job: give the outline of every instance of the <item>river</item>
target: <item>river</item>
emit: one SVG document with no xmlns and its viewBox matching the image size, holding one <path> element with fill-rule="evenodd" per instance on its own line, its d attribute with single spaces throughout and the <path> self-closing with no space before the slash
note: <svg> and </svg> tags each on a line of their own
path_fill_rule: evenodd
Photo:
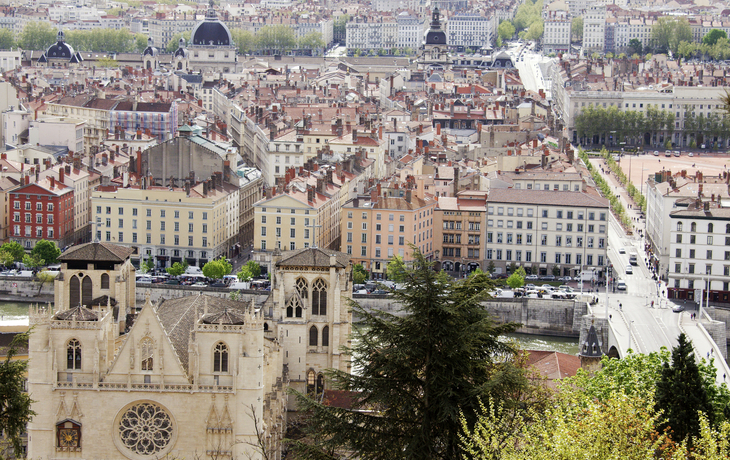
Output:
<svg viewBox="0 0 730 460">
<path fill-rule="evenodd" d="M 575 355 L 579 352 L 579 346 L 577 338 L 568 338 L 539 335 L 511 334 L 508 337 L 516 342 L 517 346 L 522 349 L 529 350 L 538 350 L 555 351 Z M 0 326 L 11 326 L 28 325 L 28 314 L 30 303 L 18 302 L 0 302 Z"/>
</svg>

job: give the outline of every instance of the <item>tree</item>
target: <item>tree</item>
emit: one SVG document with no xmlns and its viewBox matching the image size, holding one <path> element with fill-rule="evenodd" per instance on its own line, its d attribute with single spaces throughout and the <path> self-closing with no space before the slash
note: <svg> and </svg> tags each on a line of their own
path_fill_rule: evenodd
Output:
<svg viewBox="0 0 730 460">
<path fill-rule="evenodd" d="M 690 437 L 697 437 L 700 433 L 700 421 L 698 412 L 705 414 L 712 425 L 714 415 L 703 380 L 695 360 L 691 343 L 682 332 L 678 339 L 678 345 L 672 349 L 671 365 L 667 362 L 663 364 L 661 375 L 656 387 L 656 408 L 663 411 L 662 419 L 658 425 L 660 429 L 669 431 L 672 439 L 676 442 L 681 442 Z"/>
<path fill-rule="evenodd" d="M 38 282 L 39 286 L 38 295 L 41 291 L 46 282 L 50 282 L 54 282 L 53 281 L 57 275 L 49 273 L 48 270 L 43 270 L 38 273 L 37 272 L 36 278 Z"/>
<path fill-rule="evenodd" d="M 711 46 L 715 45 L 720 38 L 724 38 L 727 39 L 727 35 L 726 32 L 718 29 L 712 29 L 703 37 L 702 42 L 707 45 Z"/>
<path fill-rule="evenodd" d="M 241 268 L 237 274 L 237 278 L 241 281 L 248 281 L 259 276 L 260 276 L 261 270 L 260 265 L 255 261 L 251 260 Z"/>
<path fill-rule="evenodd" d="M 46 240 L 39 240 L 35 245 L 30 254 L 36 256 L 45 260 L 45 263 L 49 265 L 58 263 L 59 258 L 61 254 L 61 250 L 56 246 L 55 242 L 50 241 Z"/>
<path fill-rule="evenodd" d="M 26 376 L 28 361 L 16 359 L 20 347 L 27 347 L 28 341 L 28 332 L 15 336 L 6 351 L 5 358 L 0 365 L 0 433 L 3 433 L 14 453 L 16 458 L 22 457 L 21 452 L 22 435 L 35 413 L 31 408 L 32 399 L 24 390 L 24 383 Z"/>
<path fill-rule="evenodd" d="M 525 281 L 526 273 L 523 267 L 519 267 L 507 278 L 506 283 L 513 289 L 519 288 L 523 286 Z"/>
<path fill-rule="evenodd" d="M 631 50 L 632 54 L 637 54 L 641 56 L 643 47 L 642 46 L 642 42 L 638 39 L 635 38 L 630 40 L 628 45 Z"/>
<path fill-rule="evenodd" d="M 139 270 L 142 274 L 148 273 L 154 269 L 154 263 L 152 259 L 148 258 L 145 261 L 141 262 Z"/>
<path fill-rule="evenodd" d="M 185 273 L 188 267 L 188 263 L 186 262 L 176 262 L 171 266 L 166 268 L 166 272 L 172 276 L 176 277 L 181 275 Z"/>
<path fill-rule="evenodd" d="M 230 263 L 222 256 L 220 258 L 209 262 L 204 265 L 202 269 L 203 274 L 208 278 L 216 280 L 222 278 L 226 275 L 230 274 L 232 267 Z"/>
<path fill-rule="evenodd" d="M 0 247 L 0 252 L 4 252 L 8 254 L 12 259 L 9 265 L 3 262 L 6 266 L 10 265 L 14 262 L 21 261 L 26 253 L 22 245 L 14 241 L 13 241 L 2 244 Z"/>
<path fill-rule="evenodd" d="M 534 41 L 539 40 L 542 38 L 544 31 L 544 24 L 542 19 L 533 22 L 530 26 L 527 32 L 523 37 L 527 40 L 532 40 Z"/>
<path fill-rule="evenodd" d="M 26 24 L 18 39 L 18 46 L 27 50 L 41 50 L 45 51 L 48 47 L 56 41 L 57 31 L 49 22 L 35 21 L 37 22 L 30 22 Z"/>
<path fill-rule="evenodd" d="M 572 19 L 571 24 L 571 35 L 575 40 L 580 41 L 583 39 L 583 34 L 584 22 L 582 16 L 579 16 Z"/>
<path fill-rule="evenodd" d="M 8 29 L 2 28 L 4 29 L 0 29 L 0 49 L 9 49 L 14 48 L 16 44 L 15 41 L 15 37 L 12 31 Z"/>
<path fill-rule="evenodd" d="M 274 54 L 283 54 L 293 49 L 296 45 L 296 37 L 293 29 L 285 25 L 281 24 L 279 25 L 269 25 L 262 27 L 256 35 L 257 43 L 260 50 Z"/>
<path fill-rule="evenodd" d="M 22 264 L 27 268 L 31 270 L 35 270 L 42 266 L 46 265 L 45 260 L 36 254 L 26 254 L 23 258 Z"/>
<path fill-rule="evenodd" d="M 509 40 L 514 36 L 515 32 L 515 27 L 510 21 L 506 20 L 500 23 L 498 27 L 498 37 L 502 40 Z"/>
<path fill-rule="evenodd" d="M 325 44 L 322 38 L 321 33 L 317 32 L 310 32 L 305 35 L 298 40 L 298 44 L 299 48 L 303 49 L 316 50 L 324 48 Z"/>
<path fill-rule="evenodd" d="M 142 53 L 147 47 L 147 41 L 148 37 L 144 34 L 140 33 L 136 33 L 134 37 L 134 45 L 135 49 L 137 52 Z"/>
<path fill-rule="evenodd" d="M 348 450 L 361 458 L 380 459 L 460 459 L 459 436 L 462 424 L 471 428 L 475 423 L 481 400 L 504 401 L 505 407 L 517 408 L 524 399 L 514 397 L 517 393 L 530 387 L 523 368 L 516 364 L 516 354 L 511 345 L 500 340 L 501 335 L 515 331 L 518 325 L 513 323 L 497 324 L 480 304 L 493 285 L 485 273 L 454 282 L 446 273 L 433 271 L 431 263 L 415 248 L 412 267 L 404 270 L 405 289 L 394 292 L 393 297 L 403 306 L 404 318 L 382 312 L 370 313 L 353 301 L 352 308 L 365 325 L 356 332 L 352 348 L 347 350 L 353 357 L 353 367 L 359 369 L 358 373 L 330 370 L 327 375 L 334 388 L 351 392 L 356 406 L 369 409 L 361 412 L 327 406 L 303 394 L 296 393 L 299 409 L 310 414 L 305 431 L 315 436 L 312 443 L 294 442 L 294 449 L 308 451 L 306 458 L 333 458 L 325 455 L 340 449 Z"/>
<path fill-rule="evenodd" d="M 651 36 L 655 43 L 655 49 L 660 52 L 666 52 L 670 50 L 675 54 L 678 54 L 679 44 L 683 41 L 692 42 L 692 32 L 688 21 L 685 17 L 662 16 L 657 20 L 652 28 Z"/>
<path fill-rule="evenodd" d="M 386 269 L 387 278 L 392 281 L 399 283 L 404 281 L 406 273 L 407 268 L 402 257 L 396 254 L 389 262 Z"/>
<path fill-rule="evenodd" d="M 350 18 L 349 14 L 342 14 L 335 19 L 333 26 L 333 34 L 337 37 L 345 37 L 346 33 L 346 25 Z"/>
<path fill-rule="evenodd" d="M 353 284 L 364 284 L 369 277 L 369 272 L 364 269 L 363 265 L 358 263 L 353 266 Z"/>
<path fill-rule="evenodd" d="M 255 35 L 250 31 L 242 29 L 233 29 L 231 32 L 235 43 L 238 49 L 239 54 L 245 55 L 246 54 L 251 54 L 256 48 L 257 44 Z"/>
<path fill-rule="evenodd" d="M 7 251 L 0 249 L 0 265 L 5 266 L 3 267 L 8 267 L 10 266 L 15 262 L 13 254 Z"/>
</svg>

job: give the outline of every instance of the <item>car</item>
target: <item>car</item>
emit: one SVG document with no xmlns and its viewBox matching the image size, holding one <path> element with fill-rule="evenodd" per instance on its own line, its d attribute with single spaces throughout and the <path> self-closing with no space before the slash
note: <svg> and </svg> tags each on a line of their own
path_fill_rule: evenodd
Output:
<svg viewBox="0 0 730 460">
<path fill-rule="evenodd" d="M 558 281 L 572 281 L 572 278 L 569 276 L 558 277 Z"/>
<path fill-rule="evenodd" d="M 537 280 L 539 279 L 538 275 L 532 274 L 530 274 L 525 277 L 525 280 Z"/>
<path fill-rule="evenodd" d="M 536 289 L 536 285 L 531 283 L 525 284 L 524 288 L 530 290 L 532 289 Z"/>
<path fill-rule="evenodd" d="M 672 310 L 673 312 L 680 313 L 684 311 L 685 310 L 685 306 L 683 305 L 677 305 L 672 308 Z"/>
<path fill-rule="evenodd" d="M 624 247 L 620 247 L 622 248 L 619 248 L 619 254 L 624 254 L 626 253 L 626 249 Z"/>
<path fill-rule="evenodd" d="M 179 280 L 173 279 L 172 280 L 168 280 L 164 282 L 164 284 L 169 285 L 179 285 L 181 284 Z"/>
<path fill-rule="evenodd" d="M 558 291 L 559 290 L 566 292 L 570 292 L 568 293 L 574 292 L 574 289 L 571 287 L 567 285 L 562 285 L 558 287 Z"/>
<path fill-rule="evenodd" d="M 227 283 L 221 282 L 217 282 L 210 284 L 209 287 L 216 287 L 218 288 L 223 287 L 227 287 L 228 285 Z"/>
<path fill-rule="evenodd" d="M 659 156 L 659 152 L 655 150 L 653 153 L 654 156 Z"/>
<path fill-rule="evenodd" d="M 356 294 L 365 295 L 370 293 L 365 289 L 360 289 L 356 291 L 352 294 Z"/>
<path fill-rule="evenodd" d="M 665 157 L 671 157 L 672 152 L 670 151 L 665 151 Z"/>
<path fill-rule="evenodd" d="M 543 290 L 547 290 L 550 291 L 555 289 L 555 287 L 551 285 L 545 284 L 541 285 L 543 286 L 538 287 Z"/>
<path fill-rule="evenodd" d="M 674 151 L 674 156 L 676 157 L 680 157 L 680 151 Z"/>
<path fill-rule="evenodd" d="M 616 289 L 621 290 L 626 290 L 627 288 L 625 281 L 621 280 L 619 280 L 616 284 Z"/>
<path fill-rule="evenodd" d="M 689 152 L 688 155 L 688 157 L 692 157 L 694 156 L 693 152 Z"/>
<path fill-rule="evenodd" d="M 630 264 L 626 266 L 625 273 L 628 274 L 633 274 L 633 270 L 632 265 L 631 266 Z"/>
<path fill-rule="evenodd" d="M 372 294 L 377 295 L 385 295 L 389 294 L 389 292 L 385 290 L 380 289 L 372 292 Z"/>
<path fill-rule="evenodd" d="M 553 275 L 544 275 L 540 277 L 541 280 L 550 281 L 555 281 L 556 277 Z"/>
<path fill-rule="evenodd" d="M 206 287 L 208 286 L 207 283 L 203 282 L 196 282 L 191 286 L 198 287 Z"/>
</svg>

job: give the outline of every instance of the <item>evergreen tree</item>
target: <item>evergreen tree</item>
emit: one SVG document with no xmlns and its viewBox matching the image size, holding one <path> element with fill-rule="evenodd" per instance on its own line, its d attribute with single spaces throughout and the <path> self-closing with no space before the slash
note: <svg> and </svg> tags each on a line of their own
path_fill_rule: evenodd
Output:
<svg viewBox="0 0 730 460">
<path fill-rule="evenodd" d="M 13 455 L 8 455 L 7 449 L 15 452 L 15 458 L 21 458 L 22 435 L 25 431 L 27 424 L 35 414 L 31 409 L 31 398 L 24 390 L 24 382 L 28 361 L 16 359 L 20 347 L 27 347 L 28 339 L 28 333 L 22 333 L 15 336 L 5 354 L 5 358 L 0 364 L 0 432 L 4 435 L 0 442 L 0 458 L 13 458 Z"/>
<path fill-rule="evenodd" d="M 671 438 L 676 442 L 681 442 L 688 437 L 697 437 L 700 433 L 700 419 L 699 412 L 704 413 L 712 425 L 713 410 L 694 355 L 691 343 L 682 332 L 678 338 L 679 344 L 673 348 L 671 365 L 665 362 L 656 389 L 656 409 L 663 411 L 662 421 L 659 425 L 659 429 L 671 431 Z"/>
<path fill-rule="evenodd" d="M 305 429 L 311 436 L 308 443 L 295 441 L 294 446 L 301 458 L 331 458 L 336 452 L 349 451 L 363 459 L 456 459 L 463 456 L 459 446 L 460 417 L 462 413 L 467 427 L 473 427 L 479 413 L 480 401 L 495 400 L 512 409 L 529 385 L 512 347 L 499 339 L 501 335 L 515 331 L 517 323 L 496 324 L 480 304 L 492 287 L 491 281 L 484 272 L 456 282 L 443 272 L 436 272 L 422 254 L 414 248 L 414 261 L 403 272 L 405 288 L 394 292 L 393 297 L 402 305 L 406 316 L 397 317 L 384 312 L 370 313 L 353 302 L 354 313 L 364 318 L 364 326 L 355 332 L 354 346 L 350 350 L 357 373 L 351 374 L 335 370 L 328 371 L 329 387 L 353 392 L 355 406 L 363 411 L 347 410 L 324 405 L 306 395 L 296 394 L 299 407 L 309 415 Z"/>
</svg>

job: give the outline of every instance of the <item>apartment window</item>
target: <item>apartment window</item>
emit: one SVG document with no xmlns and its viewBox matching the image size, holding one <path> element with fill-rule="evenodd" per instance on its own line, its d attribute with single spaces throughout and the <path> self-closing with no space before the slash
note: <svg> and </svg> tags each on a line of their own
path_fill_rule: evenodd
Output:
<svg viewBox="0 0 730 460">
<path fill-rule="evenodd" d="M 203 237 L 202 240 L 202 245 L 203 247 L 207 247 L 208 245 L 208 241 L 207 237 Z M 263 245 L 262 248 L 263 250 Z"/>
<path fill-rule="evenodd" d="M 706 259 L 711 260 L 713 258 L 713 254 L 711 250 L 707 250 L 706 253 Z"/>
<path fill-rule="evenodd" d="M 548 218 L 548 210 L 542 210 L 542 217 L 544 218 Z"/>
<path fill-rule="evenodd" d="M 151 217 L 151 209 L 146 209 L 146 216 Z"/>
<path fill-rule="evenodd" d="M 208 214 L 207 212 L 203 212 L 202 215 L 203 220 L 207 220 L 207 216 Z"/>
<path fill-rule="evenodd" d="M 367 247 L 365 246 L 361 246 L 361 255 L 362 257 L 366 257 L 367 255 Z"/>
<path fill-rule="evenodd" d="M 689 264 L 688 272 L 691 274 L 694 274 L 695 272 L 695 264 Z"/>
<path fill-rule="evenodd" d="M 690 249 L 689 253 L 689 257 L 692 259 L 696 258 L 695 257 L 695 249 Z"/>
<path fill-rule="evenodd" d="M 152 242 L 151 234 L 146 234 L 146 242 L 147 244 L 151 244 Z M 97 235 L 100 235 L 100 232 L 97 232 Z"/>
</svg>

